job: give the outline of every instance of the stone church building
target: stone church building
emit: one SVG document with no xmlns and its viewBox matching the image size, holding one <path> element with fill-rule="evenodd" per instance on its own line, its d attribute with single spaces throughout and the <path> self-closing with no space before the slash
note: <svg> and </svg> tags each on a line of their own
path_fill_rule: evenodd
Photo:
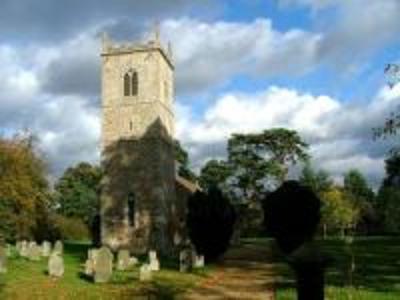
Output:
<svg viewBox="0 0 400 300">
<path fill-rule="evenodd" d="M 174 65 L 171 48 L 165 49 L 161 44 L 157 31 L 154 38 L 145 43 L 115 44 L 104 34 L 102 43 L 102 163 L 105 173 L 102 183 L 100 200 L 101 204 L 101 242 L 115 250 L 125 248 L 136 254 L 140 254 L 152 249 L 167 255 L 174 252 L 184 241 L 185 207 L 187 196 L 196 190 L 196 185 L 182 178 L 177 176 L 173 141 L 175 120 L 173 108 L 174 98 Z"/>
</svg>

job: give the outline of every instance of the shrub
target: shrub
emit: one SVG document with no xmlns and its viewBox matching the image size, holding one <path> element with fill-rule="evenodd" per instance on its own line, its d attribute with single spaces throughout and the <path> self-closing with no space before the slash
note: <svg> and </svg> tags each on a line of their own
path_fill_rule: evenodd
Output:
<svg viewBox="0 0 400 300">
<path fill-rule="evenodd" d="M 66 217 L 59 215 L 56 218 L 56 224 L 59 231 L 62 239 L 65 240 L 88 240 L 90 235 L 89 230 L 87 226 L 81 219 L 77 218 L 70 217 Z"/>
<path fill-rule="evenodd" d="M 198 191 L 188 199 L 187 225 L 189 237 L 196 249 L 197 253 L 204 255 L 207 261 L 211 261 L 216 259 L 222 255 L 227 249 L 233 233 L 233 229 L 236 218 L 236 214 L 234 209 L 228 199 L 224 197 L 221 191 L 215 187 L 211 187 L 207 193 Z"/>
</svg>

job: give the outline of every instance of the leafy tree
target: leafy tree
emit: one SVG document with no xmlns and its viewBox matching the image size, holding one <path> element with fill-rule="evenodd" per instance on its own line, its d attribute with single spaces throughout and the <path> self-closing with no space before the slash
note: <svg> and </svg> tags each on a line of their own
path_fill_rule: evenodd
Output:
<svg viewBox="0 0 400 300">
<path fill-rule="evenodd" d="M 233 134 L 228 143 L 228 162 L 233 171 L 232 176 L 235 178 L 234 185 L 240 192 L 241 196 L 248 200 L 253 201 L 261 198 L 263 193 L 274 184 L 277 184 L 284 181 L 287 175 L 289 166 L 299 161 L 305 161 L 309 158 L 306 150 L 308 146 L 300 137 L 296 131 L 279 128 L 266 130 L 261 133 L 241 134 Z"/>
<path fill-rule="evenodd" d="M 328 229 L 333 230 L 340 230 L 343 236 L 346 229 L 352 229 L 355 227 L 359 214 L 359 210 L 352 200 L 344 190 L 338 187 L 333 187 L 328 190 L 322 193 L 321 198 L 323 204 L 321 209 L 322 215 L 322 221 L 324 229 L 325 235 Z"/>
<path fill-rule="evenodd" d="M 41 157 L 35 147 L 35 140 L 33 136 L 27 135 L 17 135 L 10 139 L 0 138 L 0 214 L 2 222 L 0 229 L 2 234 L 9 240 L 18 239 L 29 239 L 36 238 L 36 234 L 39 234 L 37 225 L 39 221 L 43 222 L 49 213 L 48 208 L 50 205 L 50 196 L 45 162 Z M 46 236 L 46 232 L 41 231 L 40 236 Z"/>
<path fill-rule="evenodd" d="M 71 218 L 77 218 L 81 220 L 91 229 L 92 225 L 99 212 L 99 186 L 102 175 L 101 169 L 97 166 L 93 166 L 89 163 L 81 162 L 75 166 L 67 169 L 57 182 L 55 186 L 56 196 L 55 196 L 58 207 L 58 212 L 63 216 Z"/>
<path fill-rule="evenodd" d="M 231 174 L 231 170 L 227 162 L 220 160 L 221 161 L 215 160 L 209 160 L 201 170 L 200 172 L 199 181 L 201 187 L 206 190 L 213 186 L 217 186 L 221 188 L 226 182 L 226 181 Z"/>
<path fill-rule="evenodd" d="M 327 191 L 332 187 L 333 183 L 331 179 L 329 178 L 329 174 L 325 171 L 323 170 L 315 171 L 308 162 L 303 169 L 299 179 L 299 182 L 303 185 L 310 187 L 318 196 L 321 196 L 321 194 Z"/>
<path fill-rule="evenodd" d="M 228 248 L 233 232 L 233 227 L 235 223 L 236 215 L 233 207 L 228 200 L 217 187 L 211 187 L 206 193 L 198 191 L 189 198 L 188 202 L 187 227 L 189 236 L 198 253 L 203 254 L 208 262 L 216 259 L 222 255 Z"/>
<path fill-rule="evenodd" d="M 178 172 L 179 176 L 194 182 L 197 181 L 197 177 L 195 173 L 190 169 L 189 162 L 189 156 L 186 150 L 184 150 L 182 146 L 178 140 L 175 140 L 174 142 L 175 158 L 179 165 L 178 168 Z"/>
<path fill-rule="evenodd" d="M 355 197 L 356 201 L 362 203 L 369 202 L 373 201 L 374 195 L 373 191 L 368 185 L 367 181 L 360 171 L 356 170 L 357 169 L 353 169 L 349 171 L 344 175 L 344 188 L 346 192 L 348 192 Z"/>
</svg>

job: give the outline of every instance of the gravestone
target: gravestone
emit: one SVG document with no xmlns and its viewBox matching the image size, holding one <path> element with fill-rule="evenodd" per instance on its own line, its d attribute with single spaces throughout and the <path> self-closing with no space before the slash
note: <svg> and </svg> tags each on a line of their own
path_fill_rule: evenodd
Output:
<svg viewBox="0 0 400 300">
<path fill-rule="evenodd" d="M 179 259 L 179 266 L 180 272 L 188 272 L 190 271 L 192 266 L 191 263 L 191 251 L 185 249 L 181 251 L 180 250 Z"/>
<path fill-rule="evenodd" d="M 142 282 L 147 282 L 152 280 L 152 273 L 150 267 L 151 266 L 147 264 L 143 264 L 140 268 L 139 273 L 139 280 Z"/>
<path fill-rule="evenodd" d="M 113 255 L 111 251 L 106 247 L 104 246 L 98 250 L 95 260 L 94 269 L 94 281 L 97 283 L 104 283 L 109 281 L 112 275 L 113 261 Z"/>
<path fill-rule="evenodd" d="M 17 241 L 15 245 L 16 250 L 18 254 L 20 253 L 21 245 L 22 242 L 21 241 Z"/>
<path fill-rule="evenodd" d="M 135 257 L 130 257 L 129 262 L 129 267 L 131 267 L 136 266 L 139 262 L 137 258 Z"/>
<path fill-rule="evenodd" d="M 89 276 L 93 276 L 94 272 L 94 261 L 90 259 L 87 259 L 85 263 L 84 270 L 85 275 Z"/>
<path fill-rule="evenodd" d="M 49 257 L 51 253 L 52 247 L 51 243 L 48 241 L 43 241 L 41 248 L 42 253 L 40 254 L 44 257 Z"/>
<path fill-rule="evenodd" d="M 0 245 L 0 274 L 2 273 L 6 273 L 7 271 L 6 265 L 7 263 L 7 257 L 6 250 L 4 246 Z"/>
<path fill-rule="evenodd" d="M 53 252 L 56 252 L 60 254 L 61 256 L 63 253 L 63 243 L 59 240 L 57 240 L 54 246 Z"/>
<path fill-rule="evenodd" d="M 8 257 L 12 256 L 13 252 L 12 247 L 12 245 L 8 244 L 6 244 L 6 256 Z"/>
<path fill-rule="evenodd" d="M 198 255 L 195 253 L 194 252 L 193 260 L 192 265 L 193 263 L 193 268 L 203 268 L 205 264 L 205 262 L 204 255 Z"/>
<path fill-rule="evenodd" d="M 20 248 L 19 255 L 23 257 L 27 257 L 28 255 L 28 242 L 25 240 L 23 240 L 20 245 Z"/>
<path fill-rule="evenodd" d="M 28 251 L 27 256 L 29 259 L 30 260 L 35 261 L 39 261 L 41 257 L 41 248 L 35 243 L 37 242 L 30 242 L 28 247 Z"/>
<path fill-rule="evenodd" d="M 159 261 L 157 257 L 157 252 L 152 250 L 152 251 L 149 252 L 149 267 L 151 271 L 159 271 L 160 269 L 160 265 Z"/>
<path fill-rule="evenodd" d="M 119 270 L 123 271 L 128 269 L 130 265 L 130 254 L 128 250 L 123 249 L 118 251 L 117 260 L 117 270 Z"/>
<path fill-rule="evenodd" d="M 48 263 L 48 272 L 50 276 L 55 277 L 62 277 L 64 273 L 64 262 L 62 257 L 60 253 L 56 252 L 53 252 L 50 256 Z"/>
</svg>

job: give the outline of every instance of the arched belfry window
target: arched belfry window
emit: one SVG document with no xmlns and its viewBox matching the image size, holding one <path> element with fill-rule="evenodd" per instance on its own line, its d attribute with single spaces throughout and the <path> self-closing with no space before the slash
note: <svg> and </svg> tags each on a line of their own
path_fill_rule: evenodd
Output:
<svg viewBox="0 0 400 300">
<path fill-rule="evenodd" d="M 127 204 L 128 208 L 128 219 L 130 227 L 135 225 L 135 204 L 136 206 L 135 199 L 135 194 L 132 192 L 128 194 Z"/>
<path fill-rule="evenodd" d="M 137 72 L 133 72 L 132 75 L 132 81 L 131 79 L 132 85 L 132 95 L 135 96 L 138 94 L 138 77 Z"/>
<path fill-rule="evenodd" d="M 124 75 L 123 80 L 124 96 L 136 96 L 138 93 L 138 75 L 136 71 L 130 70 Z"/>
<path fill-rule="evenodd" d="M 130 76 L 127 72 L 124 76 L 124 96 L 129 96 L 130 94 Z"/>
</svg>

